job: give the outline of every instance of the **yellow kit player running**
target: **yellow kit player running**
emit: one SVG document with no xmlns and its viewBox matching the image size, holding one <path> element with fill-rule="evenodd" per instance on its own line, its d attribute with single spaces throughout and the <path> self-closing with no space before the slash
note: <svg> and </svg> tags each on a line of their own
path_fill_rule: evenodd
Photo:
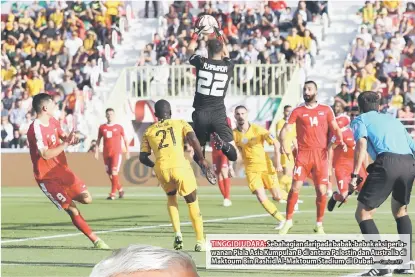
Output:
<svg viewBox="0 0 415 277">
<path fill-rule="evenodd" d="M 279 180 L 281 188 L 288 193 L 290 191 L 292 182 L 292 176 L 294 165 L 294 160 L 293 153 L 291 152 L 288 154 L 281 154 L 281 164 L 283 168 L 283 174 Z M 284 108 L 284 118 L 277 122 L 276 131 L 277 137 L 279 137 L 280 133 L 286 122 L 293 108 L 289 105 L 285 105 Z M 287 135 L 287 143 L 293 147 L 291 149 L 292 151 L 297 149 L 296 130 L 294 126 Z M 287 155 L 290 156 L 288 159 Z"/>
<path fill-rule="evenodd" d="M 203 222 L 196 193 L 197 186 L 195 176 L 189 161 L 185 158 L 184 147 L 184 139 L 193 147 L 196 156 L 199 160 L 199 164 L 213 175 L 207 162 L 204 158 L 200 144 L 191 126 L 185 121 L 171 119 L 171 108 L 169 102 L 163 99 L 156 102 L 155 107 L 155 114 L 159 121 L 148 127 L 144 134 L 141 144 L 140 157 L 139 155 L 140 162 L 149 167 L 154 167 L 154 171 L 156 176 L 167 195 L 167 206 L 168 210 L 175 234 L 174 249 L 179 250 L 183 248 L 183 239 L 180 227 L 180 223 L 177 198 L 176 194 L 183 196 L 188 206 L 193 228 L 196 234 L 197 242 L 195 246 L 195 251 L 199 252 L 205 250 L 205 243 L 203 231 Z M 155 165 L 149 158 L 152 150 L 156 159 Z"/>
<path fill-rule="evenodd" d="M 233 132 L 235 142 L 241 153 L 244 161 L 245 169 L 249 188 L 252 193 L 256 195 L 258 200 L 267 212 L 281 223 L 275 229 L 280 229 L 283 225 L 285 221 L 284 216 L 278 212 L 277 208 L 268 198 L 266 194 L 265 189 L 269 190 L 274 200 L 278 201 L 282 200 L 286 200 L 287 194 L 280 190 L 278 182 L 277 171 L 281 172 L 279 142 L 265 129 L 257 125 L 249 123 L 247 119 L 247 109 L 243 106 L 238 106 L 235 110 L 235 118 L 237 121 L 237 127 Z M 274 168 L 273 163 L 265 151 L 264 146 L 265 140 L 270 145 L 274 145 L 274 153 L 276 160 L 276 168 Z"/>
</svg>

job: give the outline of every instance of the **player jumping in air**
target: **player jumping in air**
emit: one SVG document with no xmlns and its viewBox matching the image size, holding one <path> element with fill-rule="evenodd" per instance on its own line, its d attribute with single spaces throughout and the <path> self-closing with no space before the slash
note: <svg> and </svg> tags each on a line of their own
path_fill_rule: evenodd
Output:
<svg viewBox="0 0 415 277">
<path fill-rule="evenodd" d="M 337 201 L 341 202 L 347 197 L 351 178 L 350 172 L 352 172 L 353 168 L 355 143 L 352 130 L 350 128 L 350 118 L 346 115 L 341 115 L 335 118 L 343 135 L 343 140 L 347 147 L 346 152 L 340 144 L 337 137 L 333 136 L 328 147 L 329 171 L 330 176 L 333 168 L 338 188 L 338 192 L 334 192 L 328 202 L 327 207 L 329 211 L 333 210 Z M 361 167 L 359 175 L 362 179 L 362 180 L 357 190 L 360 191 L 361 187 L 362 187 L 367 176 L 366 168 L 368 165 L 368 159 L 366 158 L 363 166 Z"/>
<path fill-rule="evenodd" d="M 91 204 L 92 198 L 83 181 L 76 176 L 69 167 L 66 158 L 64 151 L 69 145 L 76 144 L 78 140 L 75 136 L 73 131 L 67 136 L 61 128 L 60 124 L 53 116 L 56 106 L 50 95 L 44 93 L 40 93 L 33 98 L 32 106 L 38 115 L 29 128 L 27 135 L 29 144 L 31 160 L 32 160 L 35 179 L 43 193 L 55 204 L 58 209 L 64 209 L 71 218 L 73 224 L 93 242 L 95 248 L 104 249 L 110 249 L 95 233 L 94 234 L 82 216 L 74 201 L 84 204 Z"/>
<path fill-rule="evenodd" d="M 99 146 L 102 137 L 104 142 L 103 153 L 104 162 L 107 174 L 108 174 L 111 181 L 112 187 L 111 192 L 106 200 L 114 200 L 117 189 L 119 193 L 119 198 L 124 198 L 124 191 L 122 186 L 119 181 L 118 171 L 119 172 L 122 160 L 122 153 L 121 140 L 124 140 L 124 143 L 126 151 L 126 161 L 130 157 L 128 149 L 128 141 L 125 134 L 122 126 L 114 123 L 115 114 L 113 108 L 108 108 L 106 111 L 107 124 L 103 124 L 99 127 L 95 157 L 98 161 L 99 157 Z"/>
<path fill-rule="evenodd" d="M 214 146 L 214 139 L 212 134 L 211 136 L 212 158 L 212 162 L 213 166 L 218 182 L 219 188 L 224 198 L 223 205 L 224 207 L 228 207 L 232 205 L 230 198 L 230 185 L 231 187 L 230 177 L 234 175 L 233 168 L 228 159 L 222 152 L 223 151 L 217 150 Z M 229 118 L 227 118 L 227 123 L 229 127 L 231 127 L 231 123 Z"/>
<path fill-rule="evenodd" d="M 287 138 L 287 134 L 291 132 L 292 126 L 295 122 L 298 142 L 298 153 L 295 162 L 293 174 L 293 183 L 288 196 L 286 212 L 286 221 L 284 227 L 280 230 L 280 234 L 287 234 L 293 225 L 292 219 L 294 211 L 294 207 L 297 202 L 299 193 L 305 179 L 312 173 L 316 193 L 317 219 L 314 231 L 319 234 L 324 234 L 324 230 L 322 224 L 327 200 L 328 168 L 328 155 L 327 151 L 329 126 L 339 139 L 339 144 L 344 145 L 343 140 L 342 133 L 336 122 L 332 109 L 326 105 L 317 103 L 317 86 L 315 82 L 311 81 L 306 81 L 304 87 L 303 92 L 303 96 L 305 103 L 295 108 L 292 112 L 280 133 L 280 141 L 282 145 L 282 150 L 285 154 L 290 153 L 291 146 L 288 142 Z"/>
<path fill-rule="evenodd" d="M 156 176 L 167 195 L 167 206 L 168 210 L 175 234 L 174 245 L 174 249 L 178 250 L 183 248 L 183 237 L 181 232 L 178 206 L 177 193 L 184 198 L 188 206 L 189 213 L 196 236 L 197 242 L 195 246 L 195 251 L 204 251 L 205 245 L 203 230 L 203 222 L 196 193 L 197 185 L 194 173 L 189 161 L 185 158 L 184 147 L 184 141 L 185 139 L 193 148 L 198 160 L 204 171 L 213 174 L 210 170 L 208 162 L 204 159 L 201 147 L 191 126 L 185 121 L 171 119 L 171 108 L 169 102 L 163 99 L 156 102 L 155 107 L 155 114 L 159 121 L 148 127 L 143 136 L 139 158 L 141 163 L 154 169 Z M 155 163 L 148 158 L 153 150 L 156 161 Z"/>
<path fill-rule="evenodd" d="M 197 137 L 202 147 L 205 147 L 207 141 L 212 133 L 216 149 L 221 150 L 230 161 L 236 161 L 237 157 L 237 152 L 233 142 L 232 129 L 228 126 L 226 118 L 227 118 L 224 100 L 229 82 L 233 74 L 233 69 L 234 65 L 229 56 L 228 50 L 224 45 L 222 35 L 217 31 L 217 39 L 211 39 L 207 42 L 209 57 L 205 58 L 199 55 L 193 54 L 189 60 L 190 64 L 196 67 L 196 88 L 193 106 L 195 110 L 192 115 L 192 119 L 194 123 L 194 129 Z M 188 49 L 190 53 L 194 52 L 197 45 L 198 34 L 196 30 L 190 43 Z M 206 176 L 211 183 L 215 183 L 215 176 Z M 195 161 L 201 165 L 199 161 Z"/>
<path fill-rule="evenodd" d="M 287 150 L 292 150 L 287 154 L 281 154 L 281 164 L 283 168 L 283 174 L 279 180 L 282 189 L 288 193 L 290 191 L 292 182 L 292 173 L 294 166 L 294 153 L 298 148 L 297 144 L 295 124 L 287 135 L 287 145 L 290 145 L 290 148 Z M 287 121 L 289 116 L 292 111 L 292 108 L 289 104 L 284 107 L 284 118 L 283 118 L 277 122 L 276 129 L 277 136 L 279 136 L 282 129 Z M 289 154 L 290 158 L 287 157 Z"/>
<path fill-rule="evenodd" d="M 267 130 L 255 124 L 249 123 L 247 119 L 247 109 L 243 106 L 239 106 L 235 108 L 235 118 L 237 121 L 237 128 L 233 130 L 236 145 L 240 150 L 244 162 L 248 186 L 252 193 L 256 195 L 258 200 L 267 212 L 280 222 L 276 229 L 280 229 L 285 221 L 284 216 L 278 212 L 277 208 L 268 198 L 266 194 L 265 189 L 269 190 L 274 200 L 279 201 L 286 198 L 287 194 L 283 195 L 279 187 L 278 181 L 277 172 L 282 172 L 282 167 L 280 161 L 280 144 Z M 275 167 L 265 151 L 264 146 L 265 141 L 270 145 L 274 146 Z"/>
</svg>

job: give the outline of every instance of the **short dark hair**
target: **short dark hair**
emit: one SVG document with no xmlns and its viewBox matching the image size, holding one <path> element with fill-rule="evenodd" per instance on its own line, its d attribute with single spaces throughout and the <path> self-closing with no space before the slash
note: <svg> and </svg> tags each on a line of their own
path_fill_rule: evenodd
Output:
<svg viewBox="0 0 415 277">
<path fill-rule="evenodd" d="M 162 119 L 166 119 L 171 117 L 171 107 L 170 103 L 166 100 L 164 99 L 160 99 L 162 100 L 158 100 L 155 104 L 155 114 L 157 118 Z"/>
<path fill-rule="evenodd" d="M 293 106 L 289 105 L 285 105 L 284 108 L 285 111 L 287 108 L 291 108 Z"/>
<path fill-rule="evenodd" d="M 362 113 L 370 112 L 371 111 L 376 111 L 376 113 L 379 109 L 380 102 L 380 98 L 377 92 L 369 91 L 365 91 L 359 95 L 357 101 L 358 99 L 358 105 L 361 112 Z"/>
<path fill-rule="evenodd" d="M 318 89 L 317 85 L 314 81 L 310 80 L 309 80 L 305 82 L 305 85 L 309 84 L 313 84 L 315 86 L 316 90 Z"/>
<path fill-rule="evenodd" d="M 43 105 L 44 107 L 45 102 L 52 101 L 52 97 L 49 94 L 45 93 L 39 93 L 33 97 L 32 106 L 33 110 L 35 110 L 38 115 L 42 110 Z"/>
<path fill-rule="evenodd" d="M 235 111 L 239 109 L 245 109 L 247 112 L 247 108 L 243 105 L 238 105 L 235 109 Z"/>
<path fill-rule="evenodd" d="M 109 111 L 115 112 L 113 108 L 107 108 L 105 112 L 106 113 L 111 112 Z"/>
<path fill-rule="evenodd" d="M 216 54 L 221 52 L 224 46 L 223 46 L 222 42 L 217 39 L 211 39 L 213 40 L 209 40 L 207 44 L 207 47 L 210 54 Z"/>
</svg>

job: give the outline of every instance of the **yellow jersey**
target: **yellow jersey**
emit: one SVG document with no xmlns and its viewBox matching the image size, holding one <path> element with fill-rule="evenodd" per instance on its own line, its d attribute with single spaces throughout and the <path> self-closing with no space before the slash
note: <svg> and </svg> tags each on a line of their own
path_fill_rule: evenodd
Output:
<svg viewBox="0 0 415 277">
<path fill-rule="evenodd" d="M 184 141 L 186 134 L 193 131 L 192 127 L 184 120 L 167 119 L 166 120 L 155 123 L 147 128 L 143 136 L 141 144 L 141 152 L 151 153 L 152 150 L 156 159 L 155 167 L 162 169 L 186 167 L 190 167 L 190 162 L 186 159 L 184 151 Z"/>
<path fill-rule="evenodd" d="M 290 131 L 290 132 L 287 133 L 286 138 L 286 139 L 290 146 L 292 146 L 294 141 L 295 140 L 297 135 L 296 132 L 296 127 L 294 123 Z M 286 120 L 284 119 L 282 119 L 278 121 L 276 127 L 276 133 L 279 137 L 279 135 L 284 126 L 286 122 Z"/>
<path fill-rule="evenodd" d="M 106 1 L 104 4 L 104 5 L 107 9 L 107 15 L 118 15 L 118 8 L 121 4 L 121 2 L 119 1 Z"/>
<path fill-rule="evenodd" d="M 44 89 L 44 81 L 41 79 L 29 79 L 27 82 L 27 88 L 29 92 L 30 96 L 34 96 L 40 93 L 40 91 Z"/>
<path fill-rule="evenodd" d="M 303 38 L 298 35 L 293 36 L 289 35 L 286 39 L 289 43 L 291 51 L 296 49 L 301 45 L 303 45 Z"/>
<path fill-rule="evenodd" d="M 64 18 L 64 16 L 63 12 L 55 12 L 50 15 L 50 20 L 52 20 L 55 24 L 55 26 L 61 26 L 63 22 Z"/>
<path fill-rule="evenodd" d="M 53 40 L 49 42 L 49 49 L 53 50 L 52 51 L 52 55 L 56 55 L 60 53 L 64 45 L 64 41 L 60 39 L 53 39 Z"/>
<path fill-rule="evenodd" d="M 268 130 L 255 124 L 251 124 L 247 132 L 246 133 L 240 132 L 237 128 L 233 130 L 234 139 L 236 145 L 241 152 L 244 163 L 246 172 L 262 172 L 266 171 L 271 172 L 275 172 L 275 170 L 272 162 L 264 148 L 264 142 L 266 141 L 269 145 L 274 144 L 275 139 Z"/>
</svg>

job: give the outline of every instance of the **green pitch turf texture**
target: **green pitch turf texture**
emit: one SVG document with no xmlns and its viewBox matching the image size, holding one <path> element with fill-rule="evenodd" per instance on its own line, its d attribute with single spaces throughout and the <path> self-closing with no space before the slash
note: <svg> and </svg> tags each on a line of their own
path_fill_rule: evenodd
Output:
<svg viewBox="0 0 415 277">
<path fill-rule="evenodd" d="M 110 256 L 111 250 L 94 250 L 89 240 L 78 232 L 65 212 L 57 210 L 38 188 L 13 188 L 3 187 L 1 199 L 2 205 L 2 244 L 1 257 L 2 261 L 1 276 L 88 276 L 95 264 L 105 257 Z M 171 248 L 174 240 L 166 208 L 166 199 L 160 187 L 135 188 L 126 188 L 126 199 L 111 201 L 105 200 L 109 188 L 90 188 L 94 199 L 92 204 L 79 206 L 84 217 L 94 231 L 109 231 L 98 235 L 114 249 L 138 243 Z M 216 186 L 199 188 L 199 199 L 205 225 L 205 234 L 276 234 L 274 220 L 263 209 L 254 196 L 250 194 L 247 187 L 232 187 L 233 206 L 228 208 L 221 207 L 222 199 Z M 281 271 L 253 270 L 245 271 L 205 270 L 205 253 L 194 253 L 195 237 L 188 218 L 188 210 L 184 201 L 180 201 L 180 217 L 183 224 L 184 249 L 194 258 L 201 276 L 223 277 L 266 276 L 339 276 L 350 274 L 353 270 L 329 271 L 314 270 L 300 271 Z M 353 196 L 347 204 L 331 213 L 326 212 L 324 225 L 327 234 L 360 232 L 354 218 L 356 200 Z M 312 234 L 315 221 L 315 204 L 314 189 L 306 187 L 302 190 L 300 199 L 305 201 L 300 206 L 300 212 L 294 215 L 294 226 L 291 233 Z M 376 216 L 376 222 L 381 233 L 395 233 L 397 228 L 390 212 L 390 200 L 387 201 Z M 18 242 L 6 242 L 10 240 L 35 237 L 39 240 L 25 240 Z M 279 204 L 279 209 L 284 211 L 285 205 Z M 46 238 L 54 235 L 63 235 L 57 238 Z M 409 208 L 413 220 L 414 210 Z"/>
</svg>

